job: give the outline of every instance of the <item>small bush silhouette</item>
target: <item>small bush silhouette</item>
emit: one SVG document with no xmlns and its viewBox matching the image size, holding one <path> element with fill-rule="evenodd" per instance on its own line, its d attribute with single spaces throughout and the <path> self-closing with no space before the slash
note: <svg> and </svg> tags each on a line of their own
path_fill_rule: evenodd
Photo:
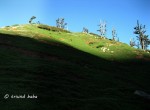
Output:
<svg viewBox="0 0 150 110">
<path fill-rule="evenodd" d="M 19 26 L 19 24 L 13 24 L 15 25 L 11 25 L 14 26 Z"/>
<path fill-rule="evenodd" d="M 59 28 L 55 27 L 42 24 L 41 24 L 37 26 L 39 28 L 51 31 L 58 32 L 62 32 L 71 33 L 69 31 Z"/>
</svg>

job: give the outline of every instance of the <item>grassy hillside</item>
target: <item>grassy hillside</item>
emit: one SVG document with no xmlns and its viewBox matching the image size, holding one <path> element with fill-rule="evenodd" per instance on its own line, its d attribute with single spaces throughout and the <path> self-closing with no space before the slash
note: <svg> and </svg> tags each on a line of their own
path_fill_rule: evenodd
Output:
<svg viewBox="0 0 150 110">
<path fill-rule="evenodd" d="M 150 93 L 150 63 L 149 61 L 150 57 L 149 53 L 144 52 L 130 47 L 126 44 L 105 39 L 101 39 L 91 34 L 75 33 L 64 31 L 53 27 L 43 26 L 47 28 L 42 29 L 40 25 L 14 25 L 16 26 L 5 27 L 0 29 L 0 59 L 1 57 L 0 66 L 0 75 L 1 73 L 0 82 L 1 86 L 0 87 L 0 109 L 5 110 L 42 110 L 40 109 L 49 110 L 149 110 L 150 106 L 148 101 L 134 95 L 134 90 L 141 90 Z M 29 95 L 35 94 L 38 98 L 36 99 L 21 99 L 11 98 L 12 95 Z M 5 94 L 9 94 L 9 99 L 4 99 Z"/>
<path fill-rule="evenodd" d="M 52 41 L 50 40 L 54 40 L 56 41 L 70 46 L 77 49 L 91 54 L 96 56 L 104 58 L 108 60 L 123 60 L 132 59 L 136 59 L 137 56 L 142 55 L 146 56 L 150 56 L 150 55 L 144 52 L 131 47 L 126 44 L 123 43 L 110 40 L 97 37 L 92 34 L 78 33 L 72 33 L 68 31 L 64 31 L 64 30 L 58 28 L 52 27 L 45 25 L 13 25 L 15 26 L 6 27 L 2 29 L 1 28 L 1 32 L 8 34 L 8 33 L 10 34 L 24 36 L 32 38 L 46 43 L 51 43 Z"/>
</svg>

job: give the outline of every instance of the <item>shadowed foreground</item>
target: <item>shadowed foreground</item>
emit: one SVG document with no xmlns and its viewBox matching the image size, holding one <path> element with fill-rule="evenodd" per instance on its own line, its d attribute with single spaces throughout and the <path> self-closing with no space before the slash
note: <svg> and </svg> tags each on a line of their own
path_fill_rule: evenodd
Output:
<svg viewBox="0 0 150 110">
<path fill-rule="evenodd" d="M 133 94 L 135 90 L 142 90 L 150 94 L 150 62 L 146 60 L 138 59 L 140 60 L 131 59 L 127 61 L 123 62 L 115 62 L 108 61 L 81 51 L 75 49 L 63 44 L 57 42 L 53 40 L 52 43 L 47 43 L 29 38 L 25 37 L 7 35 L 2 33 L 0 36 L 0 59 L 1 57 L 0 66 L 0 106 L 1 110 L 42 110 L 40 109 L 47 110 L 101 110 L 150 110 L 150 105 L 148 101 L 137 96 Z M 35 97 L 31 97 L 34 99 L 27 98 L 28 95 L 33 96 L 33 93 Z M 16 98 L 20 94 L 22 98 Z M 8 94 L 10 96 L 7 98 Z M 23 97 L 25 94 L 25 99 Z"/>
</svg>

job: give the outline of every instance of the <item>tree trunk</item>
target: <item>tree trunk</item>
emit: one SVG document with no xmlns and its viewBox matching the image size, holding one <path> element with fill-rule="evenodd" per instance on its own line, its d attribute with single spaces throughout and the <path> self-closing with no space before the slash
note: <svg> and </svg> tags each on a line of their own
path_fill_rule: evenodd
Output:
<svg viewBox="0 0 150 110">
<path fill-rule="evenodd" d="M 142 49 L 145 50 L 144 40 L 142 40 Z"/>
</svg>

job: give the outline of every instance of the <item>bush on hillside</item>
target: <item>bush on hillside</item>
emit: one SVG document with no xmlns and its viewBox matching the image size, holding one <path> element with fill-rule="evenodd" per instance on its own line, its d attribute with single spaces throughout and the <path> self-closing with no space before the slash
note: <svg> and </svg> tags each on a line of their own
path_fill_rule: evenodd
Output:
<svg viewBox="0 0 150 110">
<path fill-rule="evenodd" d="M 103 45 L 100 45 L 96 46 L 96 48 L 101 48 L 105 46 Z"/>
<path fill-rule="evenodd" d="M 19 24 L 13 24 L 15 25 L 11 25 L 14 26 L 19 26 Z"/>
<path fill-rule="evenodd" d="M 38 28 L 47 30 L 57 32 L 62 32 L 71 33 L 69 31 L 59 28 L 51 26 L 41 24 L 37 26 Z"/>
<path fill-rule="evenodd" d="M 97 37 L 101 37 L 97 34 L 93 33 L 88 33 Z"/>
</svg>

